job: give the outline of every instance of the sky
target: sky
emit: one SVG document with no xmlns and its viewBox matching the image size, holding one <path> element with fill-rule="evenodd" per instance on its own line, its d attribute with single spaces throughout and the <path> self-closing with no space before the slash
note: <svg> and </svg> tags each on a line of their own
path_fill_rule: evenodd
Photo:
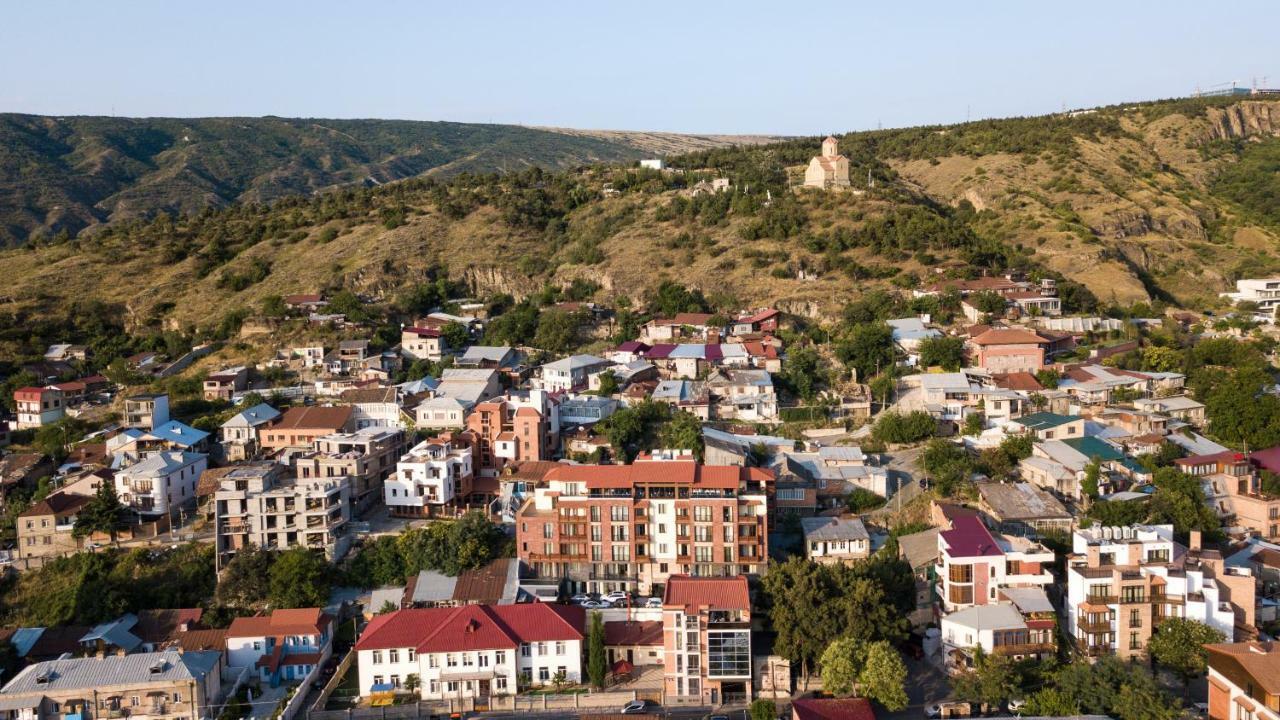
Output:
<svg viewBox="0 0 1280 720">
<path fill-rule="evenodd" d="M 440 120 L 604 129 L 802 135 L 1023 115 L 1190 94 L 1197 88 L 1270 76 L 1270 86 L 1280 86 L 1280 2 L 1130 1 L 888 2 L 710 1 L 580 2 L 565 0 L 410 2 L 359 0 L 84 1 L 42 0 L 0 5 L 0 112 L 141 116 L 263 116 Z"/>
</svg>

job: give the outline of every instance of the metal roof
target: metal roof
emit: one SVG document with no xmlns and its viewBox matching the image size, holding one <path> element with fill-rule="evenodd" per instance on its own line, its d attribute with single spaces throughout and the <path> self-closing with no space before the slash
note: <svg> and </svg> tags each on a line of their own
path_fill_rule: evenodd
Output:
<svg viewBox="0 0 1280 720">
<path fill-rule="evenodd" d="M 6 696 L 27 693 L 41 693 L 91 688 L 106 688 L 119 685 L 153 682 L 167 684 L 175 681 L 202 680 L 209 672 L 216 672 L 222 652 L 191 652 L 163 651 L 163 652 L 54 660 L 34 664 L 24 669 L 0 690 L 0 695 Z"/>
<path fill-rule="evenodd" d="M 856 517 L 808 517 L 800 519 L 806 541 L 840 541 L 869 540 L 869 535 L 862 521 Z"/>
</svg>

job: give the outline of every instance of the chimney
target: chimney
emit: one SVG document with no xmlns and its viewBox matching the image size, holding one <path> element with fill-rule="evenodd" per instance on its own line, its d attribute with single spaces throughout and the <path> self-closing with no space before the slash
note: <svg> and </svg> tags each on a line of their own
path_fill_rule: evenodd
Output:
<svg viewBox="0 0 1280 720">
<path fill-rule="evenodd" d="M 1191 530 L 1189 536 L 1189 550 L 1194 551 L 1200 551 L 1202 548 L 1201 530 Z"/>
<path fill-rule="evenodd" d="M 1086 549 L 1086 563 L 1087 567 L 1094 568 L 1100 567 L 1100 546 L 1093 544 L 1089 544 Z"/>
</svg>

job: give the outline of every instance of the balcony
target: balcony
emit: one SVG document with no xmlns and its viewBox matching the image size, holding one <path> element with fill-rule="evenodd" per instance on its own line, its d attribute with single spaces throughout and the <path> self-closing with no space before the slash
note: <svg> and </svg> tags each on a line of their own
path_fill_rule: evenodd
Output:
<svg viewBox="0 0 1280 720">
<path fill-rule="evenodd" d="M 1110 619 L 1098 619 L 1090 620 L 1085 617 L 1080 617 L 1077 621 L 1077 627 L 1087 633 L 1096 633 L 1111 632 L 1113 629 L 1113 621 Z"/>
<path fill-rule="evenodd" d="M 1050 653 L 1056 650 L 1055 644 L 1051 642 L 1044 642 L 1040 643 L 1008 644 L 997 645 L 993 647 L 993 653 L 1004 655 L 1019 655 L 1045 653 Z"/>
<path fill-rule="evenodd" d="M 1090 645 L 1083 648 L 1083 652 L 1089 657 L 1096 658 L 1114 654 L 1114 649 L 1109 645 Z"/>
</svg>

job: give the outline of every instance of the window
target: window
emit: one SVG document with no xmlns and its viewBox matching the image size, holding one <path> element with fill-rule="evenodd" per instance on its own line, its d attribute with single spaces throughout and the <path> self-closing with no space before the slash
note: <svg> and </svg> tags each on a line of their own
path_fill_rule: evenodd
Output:
<svg viewBox="0 0 1280 720">
<path fill-rule="evenodd" d="M 383 660 L 383 655 L 380 650 L 376 650 L 372 652 L 372 664 L 382 664 Z"/>
<path fill-rule="evenodd" d="M 469 653 L 463 653 L 461 657 L 462 657 L 462 666 L 466 667 L 470 667 L 474 665 L 473 656 Z"/>
<path fill-rule="evenodd" d="M 1129 649 L 1134 650 L 1141 649 L 1141 643 L 1139 639 L 1139 633 L 1135 632 L 1131 632 L 1129 638 Z"/>
<path fill-rule="evenodd" d="M 438 668 L 439 664 L 438 656 L 434 654 L 430 654 L 428 660 L 428 664 L 429 668 Z"/>
<path fill-rule="evenodd" d="M 388 661 L 393 664 L 399 662 L 399 651 L 396 649 L 392 649 L 388 651 Z"/>
<path fill-rule="evenodd" d="M 429 680 L 429 694 L 437 694 L 439 691 L 439 682 L 436 680 Z"/>
<path fill-rule="evenodd" d="M 458 683 L 455 681 L 446 681 L 446 691 L 450 693 L 456 693 L 458 688 Z"/>
<path fill-rule="evenodd" d="M 500 676 L 495 678 L 494 685 L 495 690 L 500 691 L 505 691 L 507 688 L 507 680 L 505 676 Z"/>
<path fill-rule="evenodd" d="M 410 647 L 407 651 L 407 662 L 414 662 L 416 658 L 416 651 Z"/>
<path fill-rule="evenodd" d="M 543 656 L 547 655 L 547 646 L 546 642 L 537 642 L 536 645 L 536 654 L 539 656 Z"/>
<path fill-rule="evenodd" d="M 457 656 L 453 654 L 446 654 L 446 667 L 456 667 L 458 664 Z"/>
<path fill-rule="evenodd" d="M 550 679 L 550 675 L 549 668 L 545 667 L 540 667 L 538 670 L 538 678 L 541 682 L 545 682 Z"/>
<path fill-rule="evenodd" d="M 694 520 L 700 522 L 711 522 L 712 513 L 710 506 L 697 506 L 694 510 Z"/>
<path fill-rule="evenodd" d="M 479 667 L 484 668 L 489 667 L 489 656 L 483 653 L 479 653 L 477 657 L 477 663 Z"/>
<path fill-rule="evenodd" d="M 375 675 L 373 678 L 373 684 L 378 685 L 383 684 L 385 679 L 384 676 L 379 675 Z"/>
<path fill-rule="evenodd" d="M 1130 627 L 1137 628 L 1142 626 L 1140 609 L 1131 609 L 1130 614 L 1129 623 Z"/>
<path fill-rule="evenodd" d="M 566 643 L 563 641 L 555 641 L 555 655 L 564 655 L 565 653 Z"/>
<path fill-rule="evenodd" d="M 520 645 L 520 652 L 522 657 L 530 657 L 530 645 L 526 643 Z"/>
<path fill-rule="evenodd" d="M 494 660 L 496 664 L 500 665 L 505 664 L 506 660 L 505 654 L 505 650 L 499 650 L 495 652 L 495 656 Z"/>
</svg>

